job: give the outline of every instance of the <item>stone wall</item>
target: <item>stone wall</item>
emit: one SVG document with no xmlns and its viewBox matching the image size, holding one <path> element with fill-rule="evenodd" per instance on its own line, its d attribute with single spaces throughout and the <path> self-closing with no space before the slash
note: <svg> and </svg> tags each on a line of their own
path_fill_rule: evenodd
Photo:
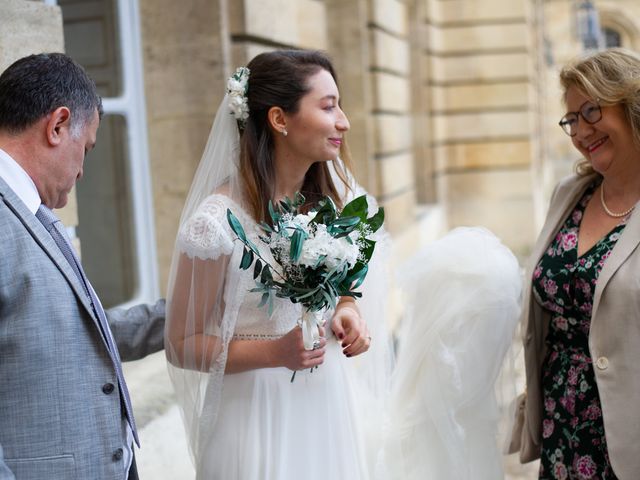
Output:
<svg viewBox="0 0 640 480">
<path fill-rule="evenodd" d="M 155 203 L 155 216 L 162 287 L 166 283 L 175 234 L 182 205 L 206 140 L 211 121 L 224 92 L 226 78 L 236 66 L 244 65 L 258 53 L 277 48 L 309 48 L 326 50 L 333 57 L 338 72 L 343 107 L 349 117 L 352 127 L 348 137 L 357 178 L 387 209 L 388 227 L 396 235 L 414 227 L 415 216 L 414 139 L 412 116 L 412 70 L 408 3 L 397 0 L 255 0 L 227 1 L 189 0 L 182 2 L 140 0 L 144 51 L 147 112 Z"/>
<path fill-rule="evenodd" d="M 423 21 L 428 31 L 429 41 L 423 60 L 429 64 L 429 108 L 432 116 L 431 137 L 431 151 L 435 165 L 438 199 L 444 206 L 450 225 L 484 225 L 492 230 L 517 252 L 526 253 L 535 235 L 533 221 L 533 172 L 536 104 L 535 93 L 537 82 L 535 71 L 536 54 L 535 35 L 536 26 L 529 2 L 525 0 L 506 2 L 498 0 L 460 0 L 452 1 L 430 0 Z"/>
</svg>

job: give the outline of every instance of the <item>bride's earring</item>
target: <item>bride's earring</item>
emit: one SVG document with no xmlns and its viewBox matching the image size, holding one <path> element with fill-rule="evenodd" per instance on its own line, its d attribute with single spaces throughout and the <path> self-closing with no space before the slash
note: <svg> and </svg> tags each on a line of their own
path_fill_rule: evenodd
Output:
<svg viewBox="0 0 640 480">
<path fill-rule="evenodd" d="M 282 135 L 286 137 L 288 134 L 287 130 L 285 129 L 283 129 L 281 133 L 282 133 Z"/>
</svg>

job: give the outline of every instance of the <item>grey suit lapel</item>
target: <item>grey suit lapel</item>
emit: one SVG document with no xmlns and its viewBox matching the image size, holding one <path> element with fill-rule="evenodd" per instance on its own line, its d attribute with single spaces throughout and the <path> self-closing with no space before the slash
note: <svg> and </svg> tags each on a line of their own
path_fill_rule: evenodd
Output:
<svg viewBox="0 0 640 480">
<path fill-rule="evenodd" d="M 54 241 L 51 236 L 43 226 L 16 195 L 10 187 L 0 177 L 0 194 L 4 199 L 5 203 L 14 213 L 18 219 L 22 222 L 26 229 L 43 249 L 62 273 L 70 285 L 76 295 L 91 317 L 99 329 L 99 324 L 89 300 L 78 278 Z"/>
</svg>

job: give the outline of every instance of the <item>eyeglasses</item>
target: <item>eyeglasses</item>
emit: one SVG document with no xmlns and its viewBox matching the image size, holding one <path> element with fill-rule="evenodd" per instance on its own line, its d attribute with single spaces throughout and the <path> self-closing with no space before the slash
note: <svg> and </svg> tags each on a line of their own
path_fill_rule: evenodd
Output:
<svg viewBox="0 0 640 480">
<path fill-rule="evenodd" d="M 559 123 L 560 126 L 566 134 L 572 137 L 576 135 L 577 133 L 579 117 L 581 116 L 584 121 L 589 124 L 594 124 L 601 120 L 602 116 L 601 108 L 598 104 L 591 101 L 587 101 L 581 105 L 579 111 L 566 113 L 561 119 Z"/>
</svg>

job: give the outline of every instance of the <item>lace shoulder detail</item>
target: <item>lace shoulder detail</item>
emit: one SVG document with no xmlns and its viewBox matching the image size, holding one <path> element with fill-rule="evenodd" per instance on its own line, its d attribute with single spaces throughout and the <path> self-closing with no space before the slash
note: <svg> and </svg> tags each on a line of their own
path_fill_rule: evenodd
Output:
<svg viewBox="0 0 640 480">
<path fill-rule="evenodd" d="M 228 224 L 227 217 L 227 209 L 231 209 L 236 216 L 240 215 L 245 216 L 244 211 L 227 196 L 219 194 L 213 194 L 206 198 L 187 221 L 182 225 L 178 234 L 178 243 L 179 249 L 191 258 L 197 257 L 204 260 L 209 259 L 214 260 L 223 255 L 230 255 L 233 250 L 235 235 Z"/>
</svg>

